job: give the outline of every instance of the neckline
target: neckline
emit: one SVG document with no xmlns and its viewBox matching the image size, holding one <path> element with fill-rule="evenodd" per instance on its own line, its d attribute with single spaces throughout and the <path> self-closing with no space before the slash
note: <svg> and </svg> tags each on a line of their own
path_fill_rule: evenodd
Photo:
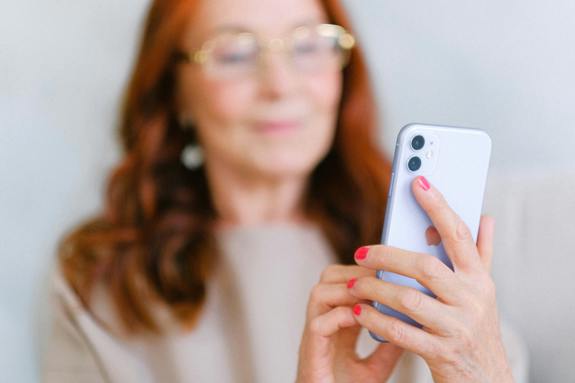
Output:
<svg viewBox="0 0 575 383">
<path fill-rule="evenodd" d="M 255 234 L 265 232 L 304 232 L 319 231 L 319 227 L 315 224 L 306 222 L 305 223 L 299 222 L 263 222 L 261 223 L 249 224 L 229 226 L 223 227 L 216 230 L 216 235 L 223 236 L 237 234 Z"/>
</svg>

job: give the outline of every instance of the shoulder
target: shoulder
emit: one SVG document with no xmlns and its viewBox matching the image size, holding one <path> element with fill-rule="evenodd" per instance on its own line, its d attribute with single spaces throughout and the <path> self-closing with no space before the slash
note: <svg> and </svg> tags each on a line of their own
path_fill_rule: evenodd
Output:
<svg viewBox="0 0 575 383">
<path fill-rule="evenodd" d="M 95 330 L 110 337 L 125 341 L 133 340 L 134 335 L 128 332 L 122 320 L 111 292 L 104 277 L 94 285 L 87 302 L 83 301 L 59 268 L 56 268 L 52 274 L 51 285 L 52 306 L 55 311 L 59 311 L 66 316 L 68 320 L 77 322 L 81 328 Z M 180 330 L 178 323 L 173 317 L 167 304 L 156 299 L 151 299 L 146 305 L 151 309 L 150 313 L 163 334 Z"/>
<path fill-rule="evenodd" d="M 99 382 L 118 381 L 148 381 L 146 367 L 129 337 L 120 331 L 116 317 L 111 307 L 110 299 L 100 291 L 93 294 L 89 310 L 60 271 L 56 269 L 52 273 L 50 283 L 51 322 L 45 351 L 43 356 L 42 377 L 45 382 L 66 382 L 89 381 Z"/>
<path fill-rule="evenodd" d="M 89 302 L 84 302 L 64 275 L 57 265 L 51 273 L 50 284 L 50 296 L 53 315 L 55 319 L 65 319 L 68 323 L 73 324 L 81 330 L 88 322 L 93 326 L 98 327 L 103 331 L 115 336 L 120 337 L 123 332 L 119 318 L 114 309 L 112 300 L 106 289 L 104 284 L 100 283 L 95 286 L 92 293 L 89 298 Z"/>
<path fill-rule="evenodd" d="M 107 380 L 100 359 L 90 338 L 90 334 L 85 327 L 86 320 L 90 320 L 88 312 L 84 308 L 79 298 L 58 270 L 53 270 L 50 280 L 50 329 L 46 339 L 46 348 L 42 359 L 42 380 L 48 382 L 76 381 L 80 378 L 98 382 Z"/>
</svg>

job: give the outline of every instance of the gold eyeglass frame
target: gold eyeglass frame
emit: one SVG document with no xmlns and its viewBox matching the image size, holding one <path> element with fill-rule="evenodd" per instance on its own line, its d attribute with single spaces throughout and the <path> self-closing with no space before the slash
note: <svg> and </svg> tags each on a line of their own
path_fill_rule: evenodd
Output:
<svg viewBox="0 0 575 383">
<path fill-rule="evenodd" d="M 356 41 L 353 35 L 340 25 L 325 23 L 312 26 L 321 36 L 333 37 L 337 38 L 337 42 L 343 53 L 341 68 L 345 67 L 348 63 L 351 50 L 355 45 Z M 258 55 L 262 55 L 266 51 L 272 51 L 281 52 L 289 49 L 289 45 L 286 41 L 291 39 L 299 33 L 309 31 L 310 26 L 305 25 L 296 28 L 290 33 L 289 37 L 279 38 L 273 38 L 265 40 L 260 39 L 253 32 L 239 32 L 238 35 L 247 39 L 251 39 L 255 36 L 261 50 Z M 207 62 L 213 49 L 216 38 L 212 38 L 203 43 L 200 48 L 194 51 L 178 51 L 175 57 L 179 60 L 188 63 L 203 65 Z"/>
</svg>

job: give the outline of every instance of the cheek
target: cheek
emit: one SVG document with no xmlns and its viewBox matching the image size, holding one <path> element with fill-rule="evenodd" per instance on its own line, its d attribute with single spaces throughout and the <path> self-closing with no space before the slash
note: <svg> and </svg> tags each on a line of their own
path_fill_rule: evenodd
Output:
<svg viewBox="0 0 575 383">
<path fill-rule="evenodd" d="M 315 142 L 316 152 L 316 156 L 321 156 L 326 153 L 331 145 L 336 126 L 336 122 L 339 103 L 341 95 L 341 85 L 342 79 L 340 73 L 327 73 L 316 77 L 307 82 L 308 98 L 311 105 L 313 105 L 313 114 L 310 123 L 313 127 L 309 131 L 310 139 Z"/>
<path fill-rule="evenodd" d="M 335 117 L 335 113 L 339 104 L 342 82 L 342 76 L 340 72 L 329 72 L 311 78 L 306 82 L 309 96 L 316 108 L 317 112 L 322 112 L 320 111 L 329 112 L 330 116 Z"/>
<path fill-rule="evenodd" d="M 248 84 L 236 83 L 224 83 L 199 77 L 193 81 L 186 82 L 193 85 L 188 87 L 190 95 L 187 103 L 192 109 L 192 113 L 200 123 L 201 126 L 216 126 L 225 127 L 244 118 L 249 112 L 253 96 L 253 89 Z"/>
<path fill-rule="evenodd" d="M 200 139 L 205 149 L 215 154 L 219 157 L 236 157 L 235 152 L 245 149 L 247 139 L 242 125 L 248 117 L 253 106 L 254 88 L 249 84 L 212 81 L 199 76 L 195 78 L 190 78 L 186 84 L 191 84 L 186 91 L 188 95 L 186 105 L 192 116 Z"/>
</svg>

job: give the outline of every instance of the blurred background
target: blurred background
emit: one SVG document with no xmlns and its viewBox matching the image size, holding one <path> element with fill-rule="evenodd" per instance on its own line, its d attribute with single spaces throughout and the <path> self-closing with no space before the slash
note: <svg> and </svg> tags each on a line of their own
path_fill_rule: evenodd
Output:
<svg viewBox="0 0 575 383">
<path fill-rule="evenodd" d="M 498 287 L 501 315 L 523 336 L 530 352 L 530 382 L 575 382 L 575 286 L 575 162 L 572 149 L 575 144 L 575 4 L 574 0 L 457 0 L 344 0 L 352 16 L 360 44 L 366 50 L 380 106 L 382 148 L 391 156 L 397 131 L 410 121 L 484 128 L 492 137 L 494 146 L 485 209 L 498 220 L 494 273 Z M 140 25 L 148 2 L 143 0 L 43 0 L 0 3 L 0 258 L 0 382 L 37 382 L 37 372 L 46 320 L 46 278 L 55 256 L 55 246 L 62 233 L 83 218 L 99 210 L 106 175 L 120 155 L 114 132 L 119 102 L 136 47 Z"/>
</svg>

